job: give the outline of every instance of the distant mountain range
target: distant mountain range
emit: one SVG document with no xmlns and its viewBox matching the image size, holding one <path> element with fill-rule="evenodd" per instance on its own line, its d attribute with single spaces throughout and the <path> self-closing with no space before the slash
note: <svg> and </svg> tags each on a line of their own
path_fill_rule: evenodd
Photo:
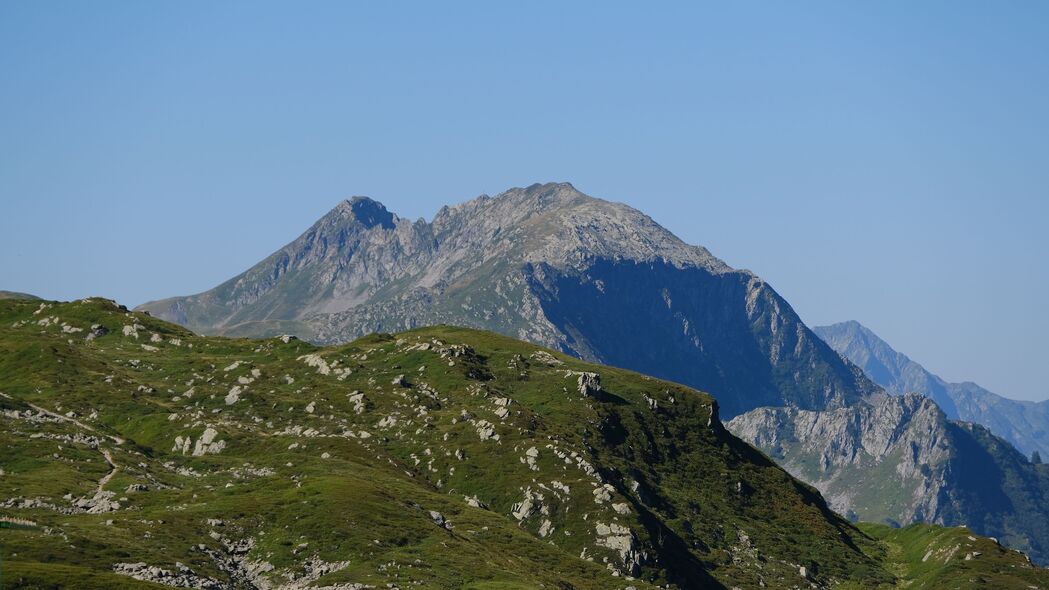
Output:
<svg viewBox="0 0 1049 590">
<path fill-rule="evenodd" d="M 861 368 L 878 385 L 895 394 L 919 393 L 933 399 L 949 418 L 980 424 L 1012 443 L 1016 448 L 1029 456 L 1037 450 L 1041 456 L 1049 458 L 1049 401 L 1037 402 L 1012 400 L 993 393 L 972 382 L 949 383 L 896 350 L 870 330 L 857 322 L 850 321 L 827 326 L 816 327 L 812 330 L 839 353 Z"/>
<path fill-rule="evenodd" d="M 25 293 L 10 291 L 0 290 L 0 299 L 40 299 L 33 295 Z"/>
<path fill-rule="evenodd" d="M 809 409 L 844 407 L 879 389 L 804 326 L 790 306 L 766 282 L 748 271 L 734 270 L 701 247 L 686 244 L 636 209 L 587 196 L 565 182 L 511 189 L 495 197 L 483 196 L 439 211 L 432 222 L 401 219 L 377 202 L 361 196 L 342 202 L 291 243 L 248 270 L 205 293 L 148 303 L 138 308 L 206 334 L 265 336 L 288 333 L 319 343 L 345 342 L 372 332 L 401 330 L 424 325 L 450 324 L 487 329 L 540 344 L 589 360 L 637 370 L 714 393 L 726 417 L 760 406 L 788 406 Z"/>
</svg>

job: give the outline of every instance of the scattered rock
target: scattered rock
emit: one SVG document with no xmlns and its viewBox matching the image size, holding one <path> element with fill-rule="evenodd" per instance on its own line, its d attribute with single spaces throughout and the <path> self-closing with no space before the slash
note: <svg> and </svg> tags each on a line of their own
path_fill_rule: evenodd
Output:
<svg viewBox="0 0 1049 590">
<path fill-rule="evenodd" d="M 225 441 L 215 439 L 219 433 L 211 427 L 207 427 L 202 435 L 196 442 L 192 455 L 195 456 L 202 456 L 206 454 L 219 454 L 225 447 Z"/>
<path fill-rule="evenodd" d="M 429 511 L 429 515 L 433 522 L 439 526 L 448 530 L 452 529 L 451 523 L 445 519 L 445 518 L 440 512 L 436 511 Z"/>
<path fill-rule="evenodd" d="M 600 383 L 600 378 L 599 374 L 591 372 L 584 372 L 579 375 L 577 383 L 579 393 L 584 396 L 591 397 L 602 391 Z"/>
<path fill-rule="evenodd" d="M 198 588 L 206 590 L 222 590 L 228 587 L 215 579 L 198 575 L 190 568 L 180 563 L 176 563 L 176 571 L 167 570 L 156 566 L 150 566 L 143 562 L 136 563 L 117 563 L 113 565 L 113 571 L 118 574 L 130 577 L 137 580 L 182 588 Z"/>
</svg>

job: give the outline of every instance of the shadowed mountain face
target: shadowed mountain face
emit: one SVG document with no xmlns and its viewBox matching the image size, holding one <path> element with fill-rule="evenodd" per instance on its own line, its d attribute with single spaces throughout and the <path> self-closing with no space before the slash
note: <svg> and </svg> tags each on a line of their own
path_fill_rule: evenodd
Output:
<svg viewBox="0 0 1049 590">
<path fill-rule="evenodd" d="M 545 184 L 510 190 L 494 198 L 484 196 L 440 211 L 431 222 L 402 220 L 375 201 L 360 197 L 341 203 L 296 240 L 242 274 L 203 294 L 148 303 L 140 308 L 203 333 L 260 336 L 291 333 L 319 343 L 344 342 L 368 333 L 446 323 L 487 329 L 554 348 L 585 359 L 630 368 L 713 392 L 727 417 L 765 404 L 817 409 L 846 406 L 878 388 L 807 329 L 787 303 L 771 287 L 750 272 L 734 270 L 701 247 L 689 245 L 631 207 L 588 197 L 567 184 Z"/>
<path fill-rule="evenodd" d="M 1036 402 L 1012 400 L 995 394 L 971 382 L 949 383 L 894 349 L 870 330 L 854 321 L 813 328 L 816 334 L 842 355 L 861 368 L 876 383 L 893 394 L 920 393 L 934 400 L 950 418 L 981 424 L 1008 441 L 1027 455 L 1036 451 L 1049 458 L 1049 402 Z"/>
</svg>

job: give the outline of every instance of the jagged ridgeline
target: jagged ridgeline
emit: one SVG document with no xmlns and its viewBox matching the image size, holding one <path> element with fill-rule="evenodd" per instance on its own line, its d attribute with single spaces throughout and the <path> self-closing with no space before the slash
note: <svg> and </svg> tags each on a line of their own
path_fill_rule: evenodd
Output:
<svg viewBox="0 0 1049 590">
<path fill-rule="evenodd" d="M 34 522 L 34 527 L 2 530 L 4 587 L 159 588 L 157 584 L 212 588 L 628 588 L 891 587 L 1046 587 L 1049 577 L 1018 553 L 959 528 L 858 529 L 829 510 L 820 496 L 722 428 L 713 398 L 679 385 L 583 361 L 492 333 L 438 326 L 391 335 L 373 335 L 343 346 L 321 348 L 289 337 L 260 340 L 205 337 L 101 299 L 65 303 L 0 300 L 0 516 Z"/>
<path fill-rule="evenodd" d="M 1049 401 L 1038 402 L 1009 399 L 987 390 L 972 382 L 949 383 L 893 348 L 869 329 L 854 320 L 833 325 L 813 328 L 814 332 L 834 349 L 864 370 L 871 379 L 886 390 L 896 394 L 919 393 L 933 399 L 950 419 L 957 419 L 980 424 L 1012 443 L 1016 448 L 1029 456 L 1036 452 L 1049 457 Z"/>
<path fill-rule="evenodd" d="M 142 309 L 205 334 L 266 336 L 290 332 L 316 343 L 342 343 L 372 332 L 392 332 L 423 325 L 450 324 L 486 329 L 529 341 L 591 361 L 628 368 L 709 391 L 717 397 L 726 418 L 763 405 L 821 409 L 846 405 L 878 389 L 806 328 L 789 305 L 766 282 L 748 271 L 732 269 L 705 249 L 684 242 L 640 212 L 625 205 L 592 198 L 564 183 L 535 185 L 442 208 L 431 222 L 401 219 L 373 200 L 359 197 L 339 204 L 298 238 L 242 274 L 205 293 L 148 303 Z"/>
</svg>

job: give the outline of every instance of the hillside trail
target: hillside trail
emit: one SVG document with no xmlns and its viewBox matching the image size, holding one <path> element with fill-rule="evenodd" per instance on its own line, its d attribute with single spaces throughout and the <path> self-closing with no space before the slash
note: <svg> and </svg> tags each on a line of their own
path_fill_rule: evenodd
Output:
<svg viewBox="0 0 1049 590">
<path fill-rule="evenodd" d="M 48 410 L 34 404 L 28 403 L 29 406 L 38 411 L 49 416 L 65 422 L 71 423 L 83 429 L 110 439 L 117 445 L 121 445 L 126 442 L 123 438 L 113 435 L 104 434 L 99 432 L 92 427 L 80 421 Z"/>
<path fill-rule="evenodd" d="M 109 464 L 111 468 L 110 472 L 99 480 L 96 490 L 96 496 L 104 491 L 104 487 L 120 469 L 113 459 L 111 453 L 106 449 L 100 449 L 100 451 L 108 464 Z"/>
</svg>

